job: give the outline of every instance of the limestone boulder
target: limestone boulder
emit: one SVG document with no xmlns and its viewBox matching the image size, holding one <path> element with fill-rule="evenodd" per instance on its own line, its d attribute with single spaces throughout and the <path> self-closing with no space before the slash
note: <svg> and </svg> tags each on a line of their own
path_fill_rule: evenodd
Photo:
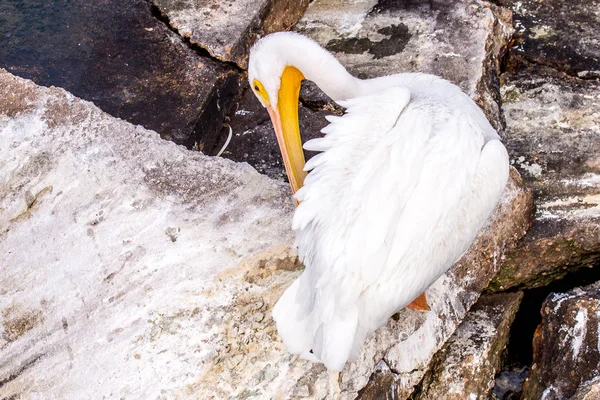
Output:
<svg viewBox="0 0 600 400">
<path fill-rule="evenodd" d="M 507 124 L 505 142 L 511 158 L 511 162 L 521 173 L 526 184 L 533 190 L 536 200 L 536 216 L 532 227 L 518 248 L 508 254 L 498 275 L 491 284 L 491 290 L 502 290 L 512 287 L 539 287 L 564 276 L 567 272 L 586 267 L 593 267 L 600 258 L 600 82 L 575 78 L 545 67 L 529 64 L 519 71 L 504 74 L 502 92 Z"/>
<path fill-rule="evenodd" d="M 157 134 L 113 117 L 60 89 L 43 88 L 3 71 L 0 77 L 0 260 L 4 270 L 0 278 L 0 371 L 0 396 L 78 399 L 82 397 L 201 398 L 244 397 L 322 398 L 330 394 L 329 377 L 323 366 L 299 360 L 287 353 L 279 340 L 269 311 L 282 292 L 301 273 L 301 266 L 290 248 L 293 238 L 289 226 L 294 207 L 286 184 L 266 178 L 244 163 L 208 157 L 160 139 Z M 398 374 L 399 392 L 405 398 L 427 370 L 429 361 L 453 332 L 496 271 L 504 252 L 518 240 L 527 224 L 530 197 L 514 171 L 498 208 L 463 259 L 427 291 L 431 312 L 404 310 L 368 340 L 360 359 L 343 370 L 340 381 L 343 399 L 355 398 L 382 361 Z"/>
<path fill-rule="evenodd" d="M 248 389 L 264 394 L 265 381 L 276 387 L 279 380 L 287 380 L 287 356 L 279 342 L 268 309 L 297 273 L 296 257 L 285 255 L 293 240 L 289 227 L 293 206 L 284 184 L 266 178 L 247 165 L 205 156 L 161 139 L 156 133 L 114 118 L 62 90 L 42 88 L 2 71 L 0 75 L 0 282 L 0 398 L 33 397 L 77 399 L 84 397 L 219 397 Z M 271 276 L 267 272 L 284 268 Z"/>
<path fill-rule="evenodd" d="M 0 67 L 16 75 L 32 80 L 41 85 L 62 87 L 79 97 L 92 102 L 109 114 L 158 132 L 162 137 L 191 148 L 195 142 L 212 144 L 221 129 L 222 123 L 239 97 L 241 75 L 235 69 L 199 54 L 153 15 L 150 3 L 144 0 L 121 1 L 117 0 L 91 1 L 82 0 L 49 2 L 42 0 L 33 0 L 25 2 L 0 2 Z"/>
<path fill-rule="evenodd" d="M 600 56 L 600 42 L 597 35 L 599 1 L 579 1 L 550 0 L 546 2 L 501 0 L 500 4 L 512 9 L 517 33 L 506 64 L 507 72 L 502 75 L 502 99 L 507 126 L 504 138 L 513 164 L 521 173 L 527 186 L 534 191 L 537 211 L 534 224 L 518 248 L 508 254 L 499 274 L 491 284 L 491 290 L 502 290 L 513 287 L 529 288 L 542 286 L 580 268 L 593 267 L 600 259 L 600 104 L 600 87 L 598 67 Z"/>
<path fill-rule="evenodd" d="M 581 384 L 578 388 L 577 392 L 571 398 L 571 400 L 594 400 L 600 398 L 600 375 L 594 378 Z"/>
<path fill-rule="evenodd" d="M 437 398 L 462 400 L 467 398 L 471 400 L 481 399 L 486 400 L 490 398 L 495 376 L 500 369 L 502 353 L 508 341 L 510 328 L 523 296 L 522 292 L 509 292 L 511 293 L 489 294 L 483 295 L 470 311 L 454 333 L 435 356 L 431 362 L 431 366 L 422 383 L 419 392 L 412 398 L 419 399 L 432 399 Z"/>
<path fill-rule="evenodd" d="M 432 399 L 436 398 L 451 399 L 488 399 L 494 382 L 494 376 L 499 370 L 502 352 L 507 343 L 511 324 L 518 309 L 522 296 L 521 292 L 482 295 L 478 301 L 471 309 L 453 334 L 430 362 L 430 368 L 416 390 L 409 398 L 414 399 Z M 358 399 L 363 400 L 390 398 L 403 398 L 398 389 L 401 385 L 396 374 L 384 363 L 380 363 L 369 383 L 359 394 Z"/>
<path fill-rule="evenodd" d="M 587 287 L 580 288 L 564 293 L 552 293 L 546 300 L 542 308 L 542 321 L 537 330 L 534 339 L 534 357 L 530 373 L 524 385 L 523 399 L 538 399 L 542 398 L 550 400 L 572 398 L 588 399 L 595 398 L 593 393 L 598 393 L 598 379 L 600 379 L 600 349 L 598 345 L 600 338 L 600 282 Z"/>
<path fill-rule="evenodd" d="M 152 0 L 167 23 L 182 36 L 188 38 L 191 43 L 206 51 L 213 57 L 222 61 L 235 63 L 242 68 L 246 68 L 249 48 L 258 37 L 274 32 L 289 29 L 301 16 L 310 0 L 242 0 L 225 2 L 217 0 L 200 1 L 190 0 Z"/>
</svg>

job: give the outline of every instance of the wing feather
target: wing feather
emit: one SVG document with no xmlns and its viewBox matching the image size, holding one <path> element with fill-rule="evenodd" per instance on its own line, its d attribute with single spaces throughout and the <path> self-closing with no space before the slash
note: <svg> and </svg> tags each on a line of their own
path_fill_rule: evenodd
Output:
<svg viewBox="0 0 600 400">
<path fill-rule="evenodd" d="M 315 356 L 331 368 L 343 365 L 352 354 L 357 354 L 356 343 L 361 346 L 365 338 L 395 312 L 409 303 L 445 271 L 466 249 L 491 210 L 489 203 L 504 184 L 501 176 L 487 203 L 472 212 L 486 215 L 476 220 L 456 218 L 457 210 L 464 208 L 465 197 L 483 189 L 474 188 L 485 140 L 479 121 L 428 99 L 412 99 L 408 88 L 392 87 L 375 95 L 360 97 L 343 102 L 347 108 L 345 116 L 328 118 L 330 125 L 323 129 L 326 137 L 306 142 L 304 149 L 324 151 L 305 166 L 310 172 L 296 197 L 300 202 L 293 220 L 297 247 L 306 267 L 298 285 L 294 285 L 294 296 L 286 296 L 288 304 L 293 298 L 300 316 L 303 344 L 310 343 Z M 354 346 L 326 346 L 334 342 L 341 329 L 354 335 Z M 278 303 L 276 319 L 278 326 L 287 318 Z M 487 197 L 477 192 L 477 198 Z"/>
</svg>

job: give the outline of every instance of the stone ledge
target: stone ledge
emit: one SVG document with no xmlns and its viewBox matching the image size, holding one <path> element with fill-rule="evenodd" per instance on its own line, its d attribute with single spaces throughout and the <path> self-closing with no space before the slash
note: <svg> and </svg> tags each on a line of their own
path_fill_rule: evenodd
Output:
<svg viewBox="0 0 600 400">
<path fill-rule="evenodd" d="M 152 0 L 163 16 L 168 18 L 168 24 L 182 36 L 188 38 L 194 44 L 207 51 L 213 57 L 224 62 L 234 62 L 241 68 L 247 68 L 247 60 L 249 49 L 258 37 L 277 31 L 288 30 L 301 16 L 308 4 L 309 0 L 241 0 L 225 2 L 217 0 L 211 0 L 199 2 L 192 0 Z"/>
</svg>

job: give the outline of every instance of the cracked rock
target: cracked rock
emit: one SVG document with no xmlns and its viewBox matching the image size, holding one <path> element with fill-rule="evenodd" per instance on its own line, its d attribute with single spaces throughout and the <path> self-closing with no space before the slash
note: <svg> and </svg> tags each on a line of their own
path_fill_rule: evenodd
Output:
<svg viewBox="0 0 600 400">
<path fill-rule="evenodd" d="M 508 342 L 510 328 L 523 295 L 521 291 L 512 293 L 490 294 L 483 295 L 470 311 L 452 336 L 435 356 L 431 362 L 431 368 L 425 377 L 420 390 L 413 399 L 432 399 L 437 398 L 461 400 L 465 399 L 474 400 L 479 399 L 484 400 L 489 398 L 496 374 L 500 368 L 502 352 Z"/>
<path fill-rule="evenodd" d="M 534 224 L 518 248 L 508 254 L 499 274 L 491 284 L 491 290 L 501 290 L 516 286 L 528 288 L 542 286 L 570 272 L 583 267 L 593 267 L 600 259 L 600 88 L 600 82 L 592 79 L 581 79 L 583 70 L 598 69 L 600 46 L 597 35 L 598 16 L 595 12 L 598 8 L 597 1 L 574 1 L 552 0 L 543 2 L 502 0 L 501 4 L 512 7 L 518 34 L 517 41 L 511 50 L 507 73 L 503 74 L 502 98 L 507 122 L 505 141 L 512 163 L 521 173 L 527 186 L 533 189 L 536 200 L 537 211 Z"/>
<path fill-rule="evenodd" d="M 596 400 L 600 398 L 600 375 L 592 379 L 583 383 L 578 387 L 577 391 L 570 400 Z"/>
<path fill-rule="evenodd" d="M 471 309 L 453 334 L 430 362 L 430 368 L 415 393 L 409 397 L 414 400 L 439 398 L 460 400 L 467 399 L 488 399 L 494 382 L 494 378 L 500 367 L 501 355 L 508 341 L 509 331 L 522 298 L 522 292 L 513 293 L 484 294 Z M 362 389 L 358 398 L 359 400 L 394 399 L 403 398 L 401 377 L 389 368 L 388 364 L 380 363 L 366 387 Z"/>
<path fill-rule="evenodd" d="M 520 171 L 527 186 L 533 188 L 537 208 L 535 222 L 518 248 L 508 254 L 498 275 L 491 284 L 491 290 L 502 290 L 512 287 L 539 287 L 562 277 L 568 272 L 584 267 L 592 267 L 600 258 L 600 82 L 577 79 L 548 68 L 530 64 L 519 72 L 504 74 L 502 92 L 507 124 L 505 142 L 513 165 Z"/>
<path fill-rule="evenodd" d="M 289 29 L 300 17 L 308 4 L 309 0 L 241 0 L 231 1 L 210 0 L 206 1 L 186 0 L 152 0 L 169 23 L 179 34 L 189 39 L 194 44 L 207 51 L 213 57 L 223 61 L 236 63 L 240 68 L 247 68 L 248 51 L 257 38 L 273 32 Z"/>
<path fill-rule="evenodd" d="M 366 386 L 358 392 L 357 400 L 368 400 L 391 399 L 398 400 L 397 391 L 397 383 L 396 385 L 397 376 L 383 360 L 376 367 L 374 372 Z"/>
<path fill-rule="evenodd" d="M 566 293 L 551 293 L 542 306 L 542 321 L 538 327 L 533 341 L 534 353 L 531 371 L 524 385 L 523 400 L 535 399 L 560 400 L 568 398 L 589 399 L 595 398 L 594 393 L 599 393 L 598 382 L 600 378 L 600 349 L 598 345 L 600 338 L 600 282 L 583 288 L 577 288 Z"/>
<path fill-rule="evenodd" d="M 160 21 L 153 17 L 149 3 L 144 0 L 119 1 L 115 0 L 97 1 L 56 1 L 33 0 L 25 2 L 0 2 L 0 66 L 14 74 L 32 80 L 41 85 L 62 87 L 79 97 L 93 102 L 103 110 L 114 116 L 156 131 L 164 138 L 191 147 L 205 137 L 215 137 L 220 131 L 223 120 L 238 97 L 241 76 L 230 68 L 207 57 L 200 56 Z"/>
</svg>

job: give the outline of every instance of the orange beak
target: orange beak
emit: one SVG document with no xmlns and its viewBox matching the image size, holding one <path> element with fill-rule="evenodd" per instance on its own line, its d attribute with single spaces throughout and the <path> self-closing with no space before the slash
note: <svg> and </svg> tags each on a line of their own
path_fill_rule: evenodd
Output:
<svg viewBox="0 0 600 400">
<path fill-rule="evenodd" d="M 284 71 L 281 77 L 281 83 L 278 95 L 278 102 L 277 107 L 268 106 L 267 109 L 273 124 L 282 157 L 293 194 L 302 187 L 305 178 L 307 174 L 304 170 L 305 161 L 299 127 L 298 110 L 298 104 L 301 82 L 304 78 L 303 74 L 295 67 L 287 66 Z"/>
</svg>

